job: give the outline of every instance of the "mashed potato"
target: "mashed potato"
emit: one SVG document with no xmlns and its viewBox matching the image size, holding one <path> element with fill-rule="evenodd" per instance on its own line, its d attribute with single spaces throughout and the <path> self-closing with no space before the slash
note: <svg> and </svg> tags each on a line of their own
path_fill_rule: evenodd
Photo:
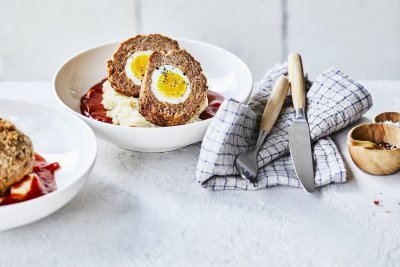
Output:
<svg viewBox="0 0 400 267">
<path fill-rule="evenodd" d="M 113 89 L 109 81 L 108 80 L 103 83 L 103 98 L 102 103 L 104 107 L 108 110 L 107 116 L 111 118 L 114 124 L 125 126 L 136 127 L 158 127 L 158 126 L 148 121 L 139 113 L 138 108 L 138 99 L 136 98 L 125 96 L 120 94 Z M 191 123 L 196 122 L 202 120 L 198 117 L 204 109 L 208 107 L 208 103 L 209 102 L 205 101 L 202 106 L 201 111 L 188 122 Z"/>
<path fill-rule="evenodd" d="M 103 84 L 103 98 L 102 103 L 104 107 L 108 110 L 107 115 L 108 117 L 112 118 L 113 124 L 125 126 L 144 127 L 155 127 L 155 125 L 147 121 L 138 111 L 138 99 L 136 98 L 125 96 L 118 93 L 113 89 L 109 81 L 105 81 Z"/>
</svg>

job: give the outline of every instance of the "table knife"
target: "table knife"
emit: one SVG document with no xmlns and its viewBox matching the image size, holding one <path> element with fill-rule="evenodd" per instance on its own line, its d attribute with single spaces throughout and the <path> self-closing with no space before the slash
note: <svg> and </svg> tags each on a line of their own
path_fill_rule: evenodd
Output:
<svg viewBox="0 0 400 267">
<path fill-rule="evenodd" d="M 305 190 L 311 193 L 315 191 L 315 185 L 312 153 L 311 146 L 311 141 L 309 127 L 305 114 L 305 89 L 304 76 L 301 58 L 299 54 L 294 53 L 289 55 L 288 62 L 288 68 L 292 100 L 295 112 L 295 118 L 293 123 L 289 129 L 289 144 L 290 152 L 296 174 Z"/>
</svg>

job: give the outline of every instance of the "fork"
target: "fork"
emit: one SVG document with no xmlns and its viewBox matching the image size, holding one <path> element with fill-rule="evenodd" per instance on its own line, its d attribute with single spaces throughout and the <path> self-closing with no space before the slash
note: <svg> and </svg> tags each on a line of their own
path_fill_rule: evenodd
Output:
<svg viewBox="0 0 400 267">
<path fill-rule="evenodd" d="M 238 171 L 241 177 L 249 181 L 255 185 L 256 181 L 257 181 L 256 177 L 258 172 L 257 157 L 259 151 L 265 139 L 269 133 L 273 126 L 281 110 L 286 97 L 288 92 L 289 84 L 289 80 L 284 76 L 280 76 L 275 83 L 263 113 L 260 125 L 260 130 L 257 142 L 253 150 L 246 153 L 242 153 L 237 156 L 235 164 Z"/>
</svg>

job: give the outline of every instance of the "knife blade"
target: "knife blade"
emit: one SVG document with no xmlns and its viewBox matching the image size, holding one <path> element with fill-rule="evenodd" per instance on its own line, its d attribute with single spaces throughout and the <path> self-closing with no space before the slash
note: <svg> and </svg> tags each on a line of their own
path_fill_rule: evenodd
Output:
<svg viewBox="0 0 400 267">
<path fill-rule="evenodd" d="M 315 191 L 315 185 L 312 153 L 311 148 L 311 141 L 309 127 L 305 114 L 305 91 L 304 76 L 301 57 L 298 53 L 289 54 L 288 63 L 288 68 L 291 92 L 293 104 L 296 113 L 294 121 L 289 130 L 289 147 L 293 164 L 295 169 L 296 174 L 305 190 L 311 193 Z"/>
</svg>

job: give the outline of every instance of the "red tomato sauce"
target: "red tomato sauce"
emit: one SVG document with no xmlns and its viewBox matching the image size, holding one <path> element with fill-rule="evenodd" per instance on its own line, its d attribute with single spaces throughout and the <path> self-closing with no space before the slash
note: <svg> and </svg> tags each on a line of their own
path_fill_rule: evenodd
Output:
<svg viewBox="0 0 400 267">
<path fill-rule="evenodd" d="M 102 95 L 103 93 L 102 88 L 102 84 L 108 79 L 103 79 L 102 81 L 96 84 L 91 88 L 89 90 L 83 97 L 82 95 L 80 107 L 82 115 L 92 118 L 96 120 L 108 123 L 112 123 L 112 119 L 106 116 L 107 111 L 104 107 L 102 103 L 101 103 L 103 99 Z"/>
<path fill-rule="evenodd" d="M 96 84 L 92 87 L 89 90 L 81 99 L 80 109 L 82 115 L 92 118 L 96 120 L 108 123 L 112 123 L 112 119 L 106 116 L 107 111 L 101 103 L 103 99 L 102 95 L 103 93 L 102 88 L 102 84 L 108 79 L 103 79 L 102 81 Z M 224 99 L 223 96 L 215 92 L 208 90 L 207 96 L 208 98 L 208 106 L 200 115 L 200 119 L 205 120 L 214 117 Z"/>
<path fill-rule="evenodd" d="M 23 186 L 25 182 L 29 181 L 29 179 L 32 179 L 31 186 L 30 190 L 25 194 L 14 194 L 10 192 L 9 194 L 4 196 L 5 197 L 0 197 L 0 206 L 5 205 L 12 204 L 36 198 L 52 192 L 57 189 L 54 172 L 61 167 L 57 162 L 52 163 L 48 163 L 43 157 L 35 153 L 35 160 L 33 168 L 33 179 L 31 175 L 26 175 L 23 179 L 12 186 L 15 190 Z"/>
</svg>

